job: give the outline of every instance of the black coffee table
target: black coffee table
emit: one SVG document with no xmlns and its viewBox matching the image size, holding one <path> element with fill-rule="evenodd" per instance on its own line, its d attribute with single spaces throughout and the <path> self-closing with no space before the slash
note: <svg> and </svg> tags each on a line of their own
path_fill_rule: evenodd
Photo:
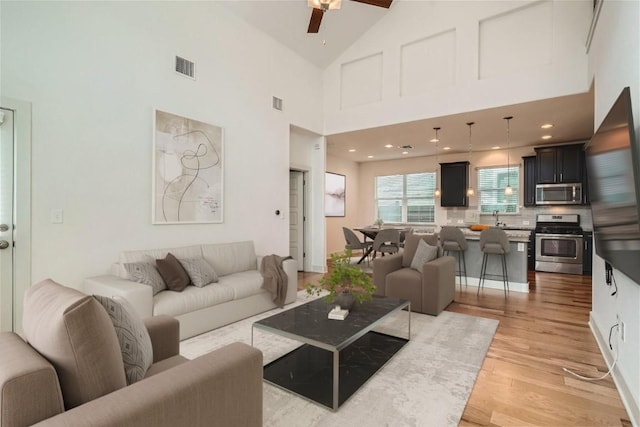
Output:
<svg viewBox="0 0 640 427">
<path fill-rule="evenodd" d="M 356 304 L 345 320 L 330 320 L 327 316 L 333 305 L 326 302 L 321 298 L 253 323 L 251 340 L 253 345 L 254 327 L 301 342 L 303 345 L 268 364 L 264 368 L 264 380 L 270 383 L 321 404 L 335 411 L 408 342 L 410 338 L 410 302 L 406 300 L 374 296 L 373 300 L 362 304 Z M 405 308 L 409 311 L 409 318 L 406 338 L 394 336 L 373 330 L 385 319 Z"/>
</svg>

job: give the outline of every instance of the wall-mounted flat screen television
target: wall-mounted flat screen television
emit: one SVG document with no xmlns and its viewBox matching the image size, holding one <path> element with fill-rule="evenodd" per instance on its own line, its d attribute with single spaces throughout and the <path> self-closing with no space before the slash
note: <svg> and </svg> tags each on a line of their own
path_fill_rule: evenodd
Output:
<svg viewBox="0 0 640 427">
<path fill-rule="evenodd" d="M 617 99 L 586 148 L 587 175 L 594 231 L 594 241 L 596 253 L 613 267 L 628 276 L 635 282 L 640 284 L 640 212 L 638 205 L 640 198 L 640 148 L 635 136 L 631 104 L 630 90 L 627 86 Z"/>
</svg>

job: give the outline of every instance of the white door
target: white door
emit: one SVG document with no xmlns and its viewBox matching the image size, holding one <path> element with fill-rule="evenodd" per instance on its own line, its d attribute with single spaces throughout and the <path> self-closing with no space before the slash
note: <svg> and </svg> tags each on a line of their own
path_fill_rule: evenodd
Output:
<svg viewBox="0 0 640 427">
<path fill-rule="evenodd" d="M 13 204 L 14 194 L 14 116 L 13 111 L 2 108 L 0 112 L 0 331 L 13 331 L 13 271 L 14 267 L 13 258 L 13 236 L 14 208 Z"/>
<path fill-rule="evenodd" d="M 298 271 L 304 271 L 304 177 L 303 172 L 297 171 L 290 171 L 290 210 L 289 214 L 290 222 L 290 256 L 296 260 L 298 264 Z"/>
</svg>

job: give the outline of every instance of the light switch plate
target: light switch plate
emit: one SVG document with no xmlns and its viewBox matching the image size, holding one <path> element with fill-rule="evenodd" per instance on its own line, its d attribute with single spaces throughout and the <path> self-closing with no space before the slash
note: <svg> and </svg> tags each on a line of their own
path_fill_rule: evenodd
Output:
<svg viewBox="0 0 640 427">
<path fill-rule="evenodd" d="M 517 251 L 522 252 L 524 251 L 524 243 L 520 242 L 517 245 Z"/>
<path fill-rule="evenodd" d="M 56 224 L 62 224 L 63 222 L 63 210 L 61 209 L 52 209 L 51 212 L 51 223 Z"/>
<path fill-rule="evenodd" d="M 531 223 L 527 220 L 523 220 L 522 223 L 524 225 L 528 225 Z"/>
</svg>

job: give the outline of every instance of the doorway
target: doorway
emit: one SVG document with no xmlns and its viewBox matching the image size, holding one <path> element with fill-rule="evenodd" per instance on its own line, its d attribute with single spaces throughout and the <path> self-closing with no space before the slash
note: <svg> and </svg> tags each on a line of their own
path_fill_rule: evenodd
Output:
<svg viewBox="0 0 640 427">
<path fill-rule="evenodd" d="M 6 108 L 0 108 L 0 331 L 14 331 L 13 313 L 14 289 L 14 255 L 13 251 L 14 241 L 13 237 L 14 225 L 14 152 L 15 144 L 14 111 Z"/>
<path fill-rule="evenodd" d="M 296 170 L 290 170 L 290 181 L 289 190 L 290 194 L 289 213 L 289 241 L 289 253 L 291 257 L 297 261 L 298 271 L 305 271 L 305 172 Z"/>
</svg>

